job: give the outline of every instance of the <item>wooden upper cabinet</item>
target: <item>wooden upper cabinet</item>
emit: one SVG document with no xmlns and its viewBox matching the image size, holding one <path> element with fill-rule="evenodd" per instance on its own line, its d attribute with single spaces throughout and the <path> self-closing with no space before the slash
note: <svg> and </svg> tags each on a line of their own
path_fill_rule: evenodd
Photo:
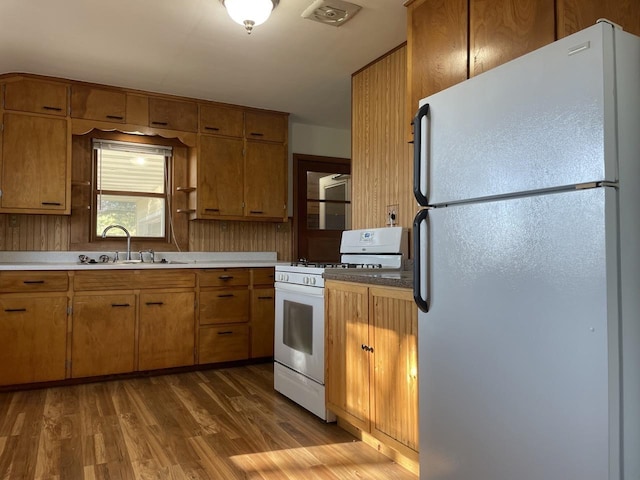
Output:
<svg viewBox="0 0 640 480">
<path fill-rule="evenodd" d="M 244 169 L 243 140 L 203 135 L 199 138 L 200 144 L 198 160 L 197 191 L 197 216 L 204 218 L 210 218 L 220 216 L 243 216 L 243 173 Z"/>
<path fill-rule="evenodd" d="M 7 110 L 12 110 L 37 113 L 42 113 L 61 116 L 66 116 L 68 108 L 68 88 L 66 84 L 29 79 L 22 79 L 5 84 L 5 97 L 4 108 Z"/>
<path fill-rule="evenodd" d="M 96 120 L 118 123 L 124 123 L 126 116 L 126 94 L 123 92 L 78 85 L 73 85 L 71 91 L 71 117 L 78 118 Z"/>
<path fill-rule="evenodd" d="M 3 148 L 2 153 L 2 178 L 0 203 L 2 208 L 18 212 L 22 209 L 29 210 L 35 213 L 67 213 L 67 192 L 69 183 L 68 166 L 70 161 L 68 128 L 66 119 L 6 113 L 4 117 Z"/>
<path fill-rule="evenodd" d="M 554 0 L 535 0 L 524 2 L 516 0 L 470 0 L 470 76 L 474 76 L 555 41 L 555 31 Z"/>
<path fill-rule="evenodd" d="M 243 137 L 243 111 L 238 109 L 213 106 L 204 104 L 200 106 L 200 132 L 204 133 L 235 137 Z"/>
<path fill-rule="evenodd" d="M 264 112 L 247 111 L 245 114 L 245 138 L 250 139 L 283 143 L 286 142 L 288 133 L 288 116 L 283 114 Z"/>
<path fill-rule="evenodd" d="M 196 103 L 178 101 L 151 97 L 149 100 L 149 125 L 152 127 L 191 132 L 196 132 L 198 124 L 198 108 Z"/>
<path fill-rule="evenodd" d="M 558 38 L 562 38 L 592 25 L 600 18 L 605 18 L 622 26 L 624 30 L 636 35 L 640 35 L 640 2 L 636 0 L 557 0 L 557 34 Z"/>
<path fill-rule="evenodd" d="M 419 101 L 423 98 L 467 79 L 467 15 L 468 9 L 467 0 L 424 0 L 407 3 L 408 24 L 407 49 L 408 76 L 407 78 L 409 99 L 408 106 L 410 118 L 417 110 Z"/>
<path fill-rule="evenodd" d="M 281 218 L 286 217 L 287 154 L 285 144 L 271 144 L 253 141 L 246 141 L 244 190 L 245 208 L 245 216 L 258 218 L 262 217 Z"/>
</svg>

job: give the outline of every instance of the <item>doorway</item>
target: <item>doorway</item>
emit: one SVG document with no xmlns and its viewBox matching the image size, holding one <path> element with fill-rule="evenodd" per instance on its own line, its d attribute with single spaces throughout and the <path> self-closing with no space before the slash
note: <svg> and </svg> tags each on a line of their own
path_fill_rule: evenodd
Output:
<svg viewBox="0 0 640 480">
<path fill-rule="evenodd" d="M 342 231 L 351 229 L 351 159 L 293 154 L 294 192 L 294 258 L 305 259 L 311 262 L 339 262 L 340 257 L 339 248 Z"/>
</svg>

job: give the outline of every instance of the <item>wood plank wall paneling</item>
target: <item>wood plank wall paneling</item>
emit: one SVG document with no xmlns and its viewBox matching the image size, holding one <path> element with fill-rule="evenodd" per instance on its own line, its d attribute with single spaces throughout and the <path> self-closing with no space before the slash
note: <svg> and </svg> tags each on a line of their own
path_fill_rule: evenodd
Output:
<svg viewBox="0 0 640 480">
<path fill-rule="evenodd" d="M 11 251 L 63 251 L 68 250 L 69 240 L 69 216 L 49 215 L 1 214 L 0 219 L 0 250 Z"/>
<path fill-rule="evenodd" d="M 352 157 L 353 199 L 352 204 L 353 228 L 382 227 L 386 225 L 388 205 L 398 205 L 397 219 L 398 225 L 410 228 L 418 208 L 412 192 L 413 172 L 412 145 L 407 142 L 405 121 L 407 94 L 407 46 L 402 46 L 352 76 Z"/>
<path fill-rule="evenodd" d="M 292 261 L 292 251 L 291 228 L 290 223 L 249 222 L 229 221 L 213 221 L 195 220 L 190 222 L 189 235 L 189 251 L 218 251 L 225 252 L 258 251 L 276 251 L 278 260 Z"/>
<path fill-rule="evenodd" d="M 235 252 L 262 251 L 276 251 L 280 261 L 292 261 L 291 227 L 289 223 L 247 222 L 191 221 L 189 225 L 189 251 Z M 25 215 L 1 214 L 0 219 L 0 251 L 69 251 L 70 217 L 49 215 Z M 11 225 L 15 219 L 15 226 Z"/>
</svg>

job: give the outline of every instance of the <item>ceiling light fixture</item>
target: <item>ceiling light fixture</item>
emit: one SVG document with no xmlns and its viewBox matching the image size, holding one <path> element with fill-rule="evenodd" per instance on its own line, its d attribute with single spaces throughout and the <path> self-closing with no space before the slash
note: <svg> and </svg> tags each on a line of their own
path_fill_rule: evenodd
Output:
<svg viewBox="0 0 640 480">
<path fill-rule="evenodd" d="M 269 17 L 272 11 L 278 4 L 280 0 L 221 0 L 231 18 L 237 23 L 244 26 L 248 34 L 251 34 L 253 27 L 264 23 Z"/>
</svg>

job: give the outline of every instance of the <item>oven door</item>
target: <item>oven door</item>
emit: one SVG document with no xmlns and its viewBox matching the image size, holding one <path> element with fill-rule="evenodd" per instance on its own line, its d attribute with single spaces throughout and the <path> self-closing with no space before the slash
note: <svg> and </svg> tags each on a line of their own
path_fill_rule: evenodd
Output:
<svg viewBox="0 0 640 480">
<path fill-rule="evenodd" d="M 324 288 L 275 282 L 275 323 L 274 360 L 324 385 Z"/>
</svg>

